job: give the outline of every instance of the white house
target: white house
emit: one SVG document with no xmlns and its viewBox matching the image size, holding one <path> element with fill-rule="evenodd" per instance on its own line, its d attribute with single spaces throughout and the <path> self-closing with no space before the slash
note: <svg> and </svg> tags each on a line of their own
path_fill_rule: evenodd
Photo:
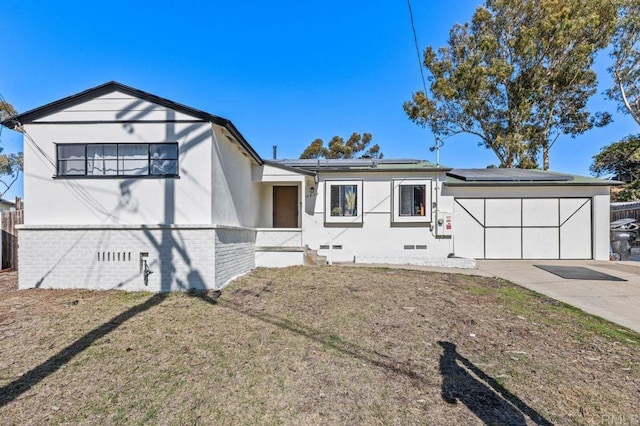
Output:
<svg viewBox="0 0 640 426">
<path fill-rule="evenodd" d="M 373 262 L 473 266 L 473 258 L 608 259 L 609 181 L 544 172 L 498 169 L 476 170 L 454 170 L 418 160 L 263 160 L 230 121 L 115 82 L 111 82 L 29 111 L 1 124 L 24 133 L 24 192 L 28 203 L 24 224 L 19 231 L 19 288 L 85 288 L 165 291 L 220 288 L 233 278 L 259 266 L 303 265 L 312 251 L 334 262 Z"/>
</svg>

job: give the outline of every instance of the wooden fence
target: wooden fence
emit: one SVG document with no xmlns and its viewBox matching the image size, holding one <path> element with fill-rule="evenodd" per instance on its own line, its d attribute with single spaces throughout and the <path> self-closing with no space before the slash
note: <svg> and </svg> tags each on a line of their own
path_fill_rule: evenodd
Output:
<svg viewBox="0 0 640 426">
<path fill-rule="evenodd" d="M 2 239 L 2 269 L 10 268 L 18 270 L 18 240 L 15 226 L 24 223 L 24 210 L 21 208 L 10 211 L 2 211 L 1 217 Z"/>
<path fill-rule="evenodd" d="M 612 222 L 616 220 L 627 218 L 633 218 L 640 223 L 640 201 L 635 202 L 627 202 L 611 203 L 610 210 L 610 219 Z"/>
</svg>

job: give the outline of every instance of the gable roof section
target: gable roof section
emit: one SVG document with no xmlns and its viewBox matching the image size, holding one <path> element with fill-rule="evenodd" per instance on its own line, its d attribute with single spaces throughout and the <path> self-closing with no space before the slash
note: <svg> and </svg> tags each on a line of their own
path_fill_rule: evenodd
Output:
<svg viewBox="0 0 640 426">
<path fill-rule="evenodd" d="M 92 99 L 114 92 L 118 91 L 174 110 L 218 125 L 227 129 L 231 135 L 235 138 L 246 152 L 259 164 L 263 164 L 263 160 L 246 140 L 230 120 L 172 101 L 117 82 L 112 81 L 50 103 L 10 118 L 0 123 L 0 125 L 13 129 L 23 124 L 28 124 L 69 107 L 81 104 Z M 129 120 L 122 120 L 123 124 Z"/>
<path fill-rule="evenodd" d="M 447 181 L 443 184 L 450 187 L 457 186 L 558 186 L 562 185 L 577 186 L 613 186 L 621 184 L 619 181 L 600 179 L 583 176 L 573 175 L 534 169 L 502 168 L 491 168 L 487 169 L 454 169 L 447 173 Z"/>
</svg>

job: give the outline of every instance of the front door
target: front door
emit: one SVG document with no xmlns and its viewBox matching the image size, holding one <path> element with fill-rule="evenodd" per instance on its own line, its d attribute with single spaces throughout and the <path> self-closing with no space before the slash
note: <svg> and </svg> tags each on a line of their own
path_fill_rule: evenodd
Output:
<svg viewBox="0 0 640 426">
<path fill-rule="evenodd" d="M 294 186 L 273 186 L 273 228 L 298 228 L 298 187 Z"/>
</svg>

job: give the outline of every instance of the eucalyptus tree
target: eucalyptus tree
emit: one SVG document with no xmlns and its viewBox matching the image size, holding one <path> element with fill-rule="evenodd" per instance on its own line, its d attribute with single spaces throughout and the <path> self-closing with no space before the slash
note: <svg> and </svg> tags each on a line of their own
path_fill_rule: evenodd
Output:
<svg viewBox="0 0 640 426">
<path fill-rule="evenodd" d="M 0 145 L 0 198 L 4 195 L 18 179 L 19 173 L 23 171 L 23 152 L 16 153 L 2 154 L 3 149 Z M 0 122 L 4 121 L 9 118 L 16 115 L 17 113 L 13 106 L 4 100 L 0 100 Z"/>
<path fill-rule="evenodd" d="M 610 69 L 615 84 L 607 92 L 610 98 L 617 100 L 620 104 L 622 111 L 629 114 L 640 125 L 640 0 L 619 0 L 619 10 L 618 23 L 612 45 L 612 55 L 613 63 Z"/>
<path fill-rule="evenodd" d="M 329 141 L 328 146 L 325 146 L 323 140 L 319 138 L 310 143 L 300 156 L 301 159 L 318 158 L 336 159 L 367 158 L 382 158 L 383 155 L 378 144 L 370 145 L 372 138 L 370 133 L 359 134 L 354 132 L 345 142 L 343 138 L 339 136 L 335 136 Z"/>
<path fill-rule="evenodd" d="M 411 121 L 429 127 L 436 136 L 443 138 L 465 133 L 475 137 L 480 145 L 492 150 L 498 158 L 501 167 L 515 167 L 534 168 L 538 166 L 538 156 L 542 153 L 544 170 L 549 168 L 549 150 L 561 135 L 577 136 L 596 126 L 606 125 L 610 120 L 609 113 L 589 112 L 587 102 L 597 89 L 596 75 L 592 68 L 597 52 L 609 44 L 615 26 L 616 5 L 606 0 L 487 0 L 485 4 L 477 8 L 470 22 L 454 25 L 450 32 L 448 44 L 437 49 L 430 46 L 424 51 L 424 65 L 430 74 L 428 93 L 419 90 L 403 106 Z"/>
</svg>

